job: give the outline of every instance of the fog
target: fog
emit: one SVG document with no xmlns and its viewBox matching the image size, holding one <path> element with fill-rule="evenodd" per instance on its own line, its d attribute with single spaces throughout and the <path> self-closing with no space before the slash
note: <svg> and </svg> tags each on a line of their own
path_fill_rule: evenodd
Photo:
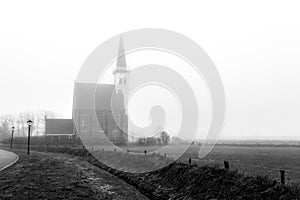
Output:
<svg viewBox="0 0 300 200">
<path fill-rule="evenodd" d="M 129 30 L 148 27 L 169 29 L 183 34 L 195 41 L 205 50 L 214 62 L 224 83 L 226 98 L 226 119 L 222 138 L 227 139 L 300 139 L 298 122 L 300 113 L 300 91 L 298 87 L 300 83 L 299 75 L 300 69 L 300 31 L 298 5 L 297 1 L 291 1 L 279 3 L 272 1 L 252 1 L 248 3 L 237 1 L 212 1 L 208 2 L 192 1 L 185 3 L 177 1 L 154 1 L 148 3 L 137 1 L 111 1 L 104 3 L 96 1 L 83 2 L 71 1 L 53 1 L 46 3 L 38 1 L 12 1 L 0 3 L 0 83 L 1 87 L 0 114 L 17 113 L 28 110 L 46 109 L 61 114 L 65 117 L 71 117 L 72 107 L 72 96 L 74 81 L 83 62 L 92 51 L 103 42 L 111 37 Z M 128 60 L 128 64 L 135 65 L 133 61 Z M 139 124 L 147 123 L 145 116 L 145 121 Z"/>
</svg>

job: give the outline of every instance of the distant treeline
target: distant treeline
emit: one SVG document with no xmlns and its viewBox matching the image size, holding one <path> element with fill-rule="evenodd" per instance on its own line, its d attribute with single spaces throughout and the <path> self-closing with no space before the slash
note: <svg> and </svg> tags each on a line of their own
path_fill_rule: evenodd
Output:
<svg viewBox="0 0 300 200">
<path fill-rule="evenodd" d="M 33 126 L 32 124 L 31 130 L 33 135 L 42 135 L 44 134 L 45 124 L 45 116 L 50 117 L 56 117 L 59 115 L 51 111 L 45 110 L 39 110 L 37 111 L 31 111 L 19 113 L 14 115 L 10 114 L 4 115 L 0 115 L 0 142 L 4 139 L 6 139 L 10 137 L 13 125 L 15 127 L 15 131 L 13 135 L 23 137 L 21 136 L 26 136 L 28 132 L 27 122 L 30 118 L 33 122 Z"/>
<path fill-rule="evenodd" d="M 139 138 L 137 142 L 137 145 L 144 146 L 161 145 L 165 145 L 169 143 L 170 142 L 170 138 L 169 134 L 165 131 L 162 131 L 159 136 L 160 137 L 153 137 Z"/>
</svg>

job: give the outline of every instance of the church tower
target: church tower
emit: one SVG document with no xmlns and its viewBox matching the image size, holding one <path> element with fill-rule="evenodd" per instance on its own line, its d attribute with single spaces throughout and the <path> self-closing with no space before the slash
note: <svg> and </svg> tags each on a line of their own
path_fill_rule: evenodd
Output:
<svg viewBox="0 0 300 200">
<path fill-rule="evenodd" d="M 114 78 L 115 90 L 117 94 L 119 93 L 123 93 L 125 109 L 127 113 L 128 94 L 129 74 L 130 71 L 127 68 L 125 53 L 122 36 L 120 38 L 118 53 L 118 56 L 117 61 L 116 68 L 113 73 L 114 74 Z"/>
</svg>

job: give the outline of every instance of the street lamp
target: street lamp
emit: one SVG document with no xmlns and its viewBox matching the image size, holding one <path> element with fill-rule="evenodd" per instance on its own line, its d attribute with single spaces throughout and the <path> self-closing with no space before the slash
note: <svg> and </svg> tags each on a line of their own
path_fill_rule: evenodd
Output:
<svg viewBox="0 0 300 200">
<path fill-rule="evenodd" d="M 13 139 L 14 131 L 15 127 L 13 126 L 11 127 L 12 131 L 11 136 L 11 140 L 10 149 L 12 149 Z"/>
<path fill-rule="evenodd" d="M 27 122 L 28 128 L 28 138 L 27 151 L 28 156 L 30 152 L 30 131 L 33 121 L 29 119 Z"/>
</svg>

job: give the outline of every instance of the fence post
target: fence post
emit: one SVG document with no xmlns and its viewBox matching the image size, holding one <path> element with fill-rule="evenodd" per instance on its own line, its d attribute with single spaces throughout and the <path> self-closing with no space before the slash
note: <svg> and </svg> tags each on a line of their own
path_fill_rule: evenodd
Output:
<svg viewBox="0 0 300 200">
<path fill-rule="evenodd" d="M 166 157 L 166 153 L 164 153 L 164 157 Z"/>
<path fill-rule="evenodd" d="M 285 170 L 280 170 L 281 178 L 281 184 L 284 185 L 285 183 Z"/>
<path fill-rule="evenodd" d="M 192 161 L 190 157 L 188 161 L 190 165 Z"/>
<path fill-rule="evenodd" d="M 224 161 L 224 168 L 228 170 L 229 168 L 229 162 L 228 161 Z"/>
</svg>

